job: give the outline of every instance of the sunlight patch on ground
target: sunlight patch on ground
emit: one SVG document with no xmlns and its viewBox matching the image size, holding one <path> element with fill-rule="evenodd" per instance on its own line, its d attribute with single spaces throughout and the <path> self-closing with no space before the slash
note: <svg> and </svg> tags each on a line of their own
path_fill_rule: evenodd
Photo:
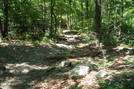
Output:
<svg viewBox="0 0 134 89">
<path fill-rule="evenodd" d="M 4 46 L 8 46 L 9 44 L 10 43 L 1 42 L 0 45 L 4 47 Z"/>
<path fill-rule="evenodd" d="M 44 70 L 48 68 L 50 68 L 46 66 L 42 67 L 35 65 L 30 65 L 27 63 L 19 63 L 21 64 L 17 63 L 15 64 L 7 64 L 7 68 L 8 68 L 10 73 L 14 73 L 17 74 L 15 73 L 19 74 L 17 73 L 26 74 L 32 70 Z"/>
<path fill-rule="evenodd" d="M 71 49 L 74 47 L 72 45 L 60 44 L 55 44 L 60 47 L 63 47 Z"/>
<path fill-rule="evenodd" d="M 67 38 L 72 38 L 79 37 L 79 35 L 63 35 Z"/>
<path fill-rule="evenodd" d="M 14 78 L 6 80 L 5 82 L 1 83 L 1 85 L 2 89 L 12 89 L 11 85 L 12 86 L 18 85 L 23 83 L 23 80 L 19 79 L 18 77 L 14 77 Z"/>
<path fill-rule="evenodd" d="M 63 30 L 63 33 L 70 32 L 70 30 Z"/>
<path fill-rule="evenodd" d="M 95 77 L 95 75 L 98 73 L 95 71 L 91 71 L 90 74 L 89 74 L 85 77 L 80 80 L 79 79 L 80 83 L 79 86 L 82 86 L 93 85 L 97 83 Z"/>
</svg>

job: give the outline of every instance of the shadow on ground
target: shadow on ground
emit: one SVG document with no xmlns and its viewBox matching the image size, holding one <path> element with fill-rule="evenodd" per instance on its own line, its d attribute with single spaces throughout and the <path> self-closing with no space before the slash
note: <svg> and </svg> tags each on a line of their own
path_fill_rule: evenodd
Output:
<svg viewBox="0 0 134 89">
<path fill-rule="evenodd" d="M 1 64 L 6 66 L 7 70 L 3 75 L 0 75 L 0 78 L 1 88 L 6 89 L 42 89 L 40 88 L 47 89 L 58 89 L 56 88 L 65 89 L 62 87 L 67 87 L 71 89 L 73 89 L 71 83 L 75 80 L 70 79 L 68 76 L 68 72 L 71 70 L 72 66 L 71 66 L 67 68 L 58 69 L 59 67 L 60 62 L 65 59 L 60 59 L 60 60 L 57 58 L 51 57 L 53 55 L 66 55 L 63 53 L 70 53 L 76 60 L 77 58 L 78 57 L 91 56 L 95 58 L 101 59 L 103 58 L 102 54 L 98 53 L 98 48 L 85 44 L 83 44 L 84 40 L 80 39 L 76 39 L 72 34 L 72 33 L 67 32 L 66 35 L 67 35 L 71 34 L 72 36 L 67 36 L 70 38 L 65 38 L 68 40 L 61 41 L 57 44 L 45 44 L 37 45 L 35 46 L 31 44 L 23 45 L 22 43 L 18 42 L 4 42 L 0 43 L 0 62 Z M 122 47 L 119 48 L 117 47 L 108 46 L 103 48 L 107 50 L 107 55 L 109 55 L 108 59 L 112 58 L 116 60 L 116 63 L 107 69 L 112 72 L 117 72 L 115 71 L 122 73 L 126 71 L 134 71 L 127 65 L 124 63 L 128 60 L 126 59 L 134 58 L 133 53 L 129 52 L 131 50 L 127 50 Z M 45 57 L 46 56 L 50 56 L 50 57 L 49 60 L 44 59 Z M 129 70 L 123 70 L 126 68 L 130 68 Z M 77 45 L 82 42 L 82 45 Z"/>
</svg>

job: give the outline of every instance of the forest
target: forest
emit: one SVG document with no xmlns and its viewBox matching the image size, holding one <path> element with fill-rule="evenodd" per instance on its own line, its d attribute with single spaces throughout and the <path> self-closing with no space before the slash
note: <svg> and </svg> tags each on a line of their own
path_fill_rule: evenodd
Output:
<svg viewBox="0 0 134 89">
<path fill-rule="evenodd" d="M 134 87 L 134 40 L 133 36 L 134 32 L 134 15 L 133 17 L 134 9 L 134 0 L 0 0 L 0 89 L 65 89 L 128 89 L 133 89 Z M 86 68 L 81 68 L 84 66 Z"/>
</svg>

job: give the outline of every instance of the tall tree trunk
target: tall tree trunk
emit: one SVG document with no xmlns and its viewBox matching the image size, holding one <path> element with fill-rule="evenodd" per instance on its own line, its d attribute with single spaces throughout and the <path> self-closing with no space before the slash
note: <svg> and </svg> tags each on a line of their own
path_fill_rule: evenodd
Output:
<svg viewBox="0 0 134 89">
<path fill-rule="evenodd" d="M 96 46 L 99 47 L 100 46 L 101 38 L 101 0 L 95 0 L 95 26 L 96 34 L 96 38 L 97 42 L 96 40 Z"/>
<path fill-rule="evenodd" d="M 2 34 L 3 38 L 7 38 L 8 40 L 7 35 L 8 37 L 8 0 L 4 0 L 4 13 L 5 17 L 4 26 L 4 30 Z"/>
<path fill-rule="evenodd" d="M 66 18 L 67 30 L 70 30 L 71 28 L 71 16 L 67 14 L 66 13 Z"/>
<path fill-rule="evenodd" d="M 2 21 L 0 19 L 0 37 L 2 37 L 3 30 Z"/>
<path fill-rule="evenodd" d="M 89 13 L 88 15 L 89 12 L 89 8 L 88 10 L 89 6 L 89 0 L 88 0 L 85 2 L 86 8 L 86 19 L 89 19 Z"/>
<path fill-rule="evenodd" d="M 58 27 L 57 22 L 57 17 L 53 12 L 54 20 L 55 20 L 54 25 L 54 37 L 56 44 L 58 41 L 58 36 L 57 32 L 58 30 L 57 25 Z"/>
<path fill-rule="evenodd" d="M 69 0 L 68 4 L 69 2 L 69 12 L 70 13 L 66 14 L 66 19 L 67 29 L 70 30 L 71 28 L 72 23 L 71 12 L 71 8 L 70 10 L 72 3 L 72 2 L 73 1 Z"/>
<path fill-rule="evenodd" d="M 82 31 L 84 26 L 83 20 L 84 22 L 84 18 L 83 14 L 84 16 L 83 11 L 83 0 L 81 0 L 81 10 L 82 8 L 81 16 L 81 20 L 82 24 L 81 22 Z"/>
<path fill-rule="evenodd" d="M 123 3 L 124 5 L 124 0 L 120 0 L 122 1 L 122 7 L 121 20 L 121 25 L 122 23 L 121 27 L 121 31 L 123 28 L 123 24 L 124 20 L 123 22 L 124 19 L 123 15 L 124 11 L 124 7 Z"/>
<path fill-rule="evenodd" d="M 59 14 L 58 19 L 59 19 L 58 24 L 58 29 L 62 30 L 61 29 L 62 25 L 62 9 L 61 8 L 57 8 L 59 9 L 58 14 Z M 62 0 L 59 1 L 62 2 Z"/>
<path fill-rule="evenodd" d="M 50 6 L 51 12 L 50 11 L 51 17 L 51 23 L 50 30 L 50 34 L 52 37 L 53 33 L 53 0 L 51 0 L 51 8 Z"/>
<path fill-rule="evenodd" d="M 45 4 L 46 0 L 43 0 L 42 3 L 42 16 L 43 14 L 42 18 L 44 23 L 42 27 L 42 30 L 45 34 L 46 30 L 46 19 L 45 21 L 46 13 L 45 15 L 46 11 Z"/>
</svg>

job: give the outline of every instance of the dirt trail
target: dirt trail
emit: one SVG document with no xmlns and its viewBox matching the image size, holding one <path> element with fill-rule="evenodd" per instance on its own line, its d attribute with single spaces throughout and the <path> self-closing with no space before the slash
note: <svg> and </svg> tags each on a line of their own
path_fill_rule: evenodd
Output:
<svg viewBox="0 0 134 89">
<path fill-rule="evenodd" d="M 9 51 L 10 56 L 9 57 L 1 56 L 0 60 L 5 61 L 5 65 L 7 70 L 3 75 L 0 75 L 0 88 L 5 89 L 56 89 L 58 88 L 51 88 L 53 87 L 62 87 L 60 88 L 59 89 L 65 89 L 63 87 L 69 87 L 71 82 L 68 82 L 73 80 L 68 79 L 66 72 L 63 76 L 62 73 L 69 71 L 69 69 L 64 69 L 61 73 L 61 71 L 59 72 L 51 70 L 46 72 L 46 69 L 57 66 L 60 64 L 60 61 L 55 61 L 57 62 L 52 61 L 40 60 L 42 59 L 46 56 L 56 54 L 60 52 L 61 51 L 69 51 L 76 48 L 75 47 L 75 46 L 79 46 L 83 47 L 88 44 L 83 44 L 83 43 L 87 42 L 77 35 L 67 30 L 66 30 L 62 32 L 64 34 L 61 40 L 56 44 L 43 44 L 36 46 L 31 45 L 33 44 L 29 44 L 23 45 L 22 43 L 18 42 L 2 42 L 0 43 L 1 47 Z M 83 51 L 84 53 L 84 49 L 76 50 L 81 52 L 80 53 Z M 54 86 L 50 86 L 54 84 L 52 82 L 58 83 Z M 46 85 L 45 86 L 41 86 L 42 83 L 46 83 Z M 62 82 L 60 86 L 58 84 L 61 82 Z M 87 48 L 86 46 L 85 50 L 85 52 Z M 65 78 L 65 82 L 64 80 Z M 59 79 L 60 81 L 58 81 Z M 66 83 L 63 83 L 64 82 Z"/>
<path fill-rule="evenodd" d="M 68 73 L 71 69 L 71 67 L 60 69 L 59 65 L 62 60 L 59 60 L 55 58 L 51 57 L 52 56 L 56 54 L 63 55 L 69 54 L 78 55 L 98 50 L 93 46 L 89 45 L 87 41 L 85 40 L 80 36 L 73 32 L 67 31 L 69 30 L 65 30 L 64 29 L 62 38 L 58 39 L 60 40 L 57 44 L 44 43 L 35 46 L 35 45 L 28 43 L 24 45 L 23 43 L 15 41 L 9 42 L 1 42 L 0 45 L 0 50 L 3 50 L 2 52 L 0 51 L 0 60 L 6 62 L 2 64 L 4 64 L 7 70 L 4 74 L 0 75 L 0 89 L 76 89 L 77 85 L 78 86 L 82 87 L 78 89 L 98 89 L 99 87 L 95 78 L 94 77 L 97 72 L 96 70 L 92 71 L 89 75 L 81 79 L 78 79 L 76 83 L 75 80 L 71 79 L 68 77 Z M 108 47 L 104 47 L 107 49 L 107 55 L 109 55 L 109 58 L 112 58 L 116 60 L 116 63 L 112 66 L 108 68 L 104 69 L 105 70 L 110 71 L 108 72 L 122 73 L 130 71 L 134 71 L 134 69 L 130 67 L 127 67 L 124 63 L 129 59 L 134 58 L 134 56 L 133 55 L 121 54 L 117 53 L 118 50 L 123 49 L 123 47 Z M 71 58 L 67 59 L 73 61 L 74 64 L 79 62 L 83 61 L 78 59 L 80 58 L 74 58 L 70 59 Z M 50 56 L 51 60 L 45 60 L 44 58 Z M 93 58 L 98 58 L 97 55 Z"/>
</svg>

